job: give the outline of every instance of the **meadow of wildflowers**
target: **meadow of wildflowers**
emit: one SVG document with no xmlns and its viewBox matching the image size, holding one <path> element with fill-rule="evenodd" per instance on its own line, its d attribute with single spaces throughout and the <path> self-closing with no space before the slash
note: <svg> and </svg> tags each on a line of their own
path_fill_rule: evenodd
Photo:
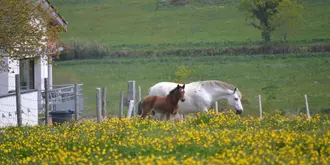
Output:
<svg viewBox="0 0 330 165">
<path fill-rule="evenodd" d="M 240 117 L 233 114 L 216 114 L 212 112 L 208 114 L 198 114 L 182 122 L 142 120 L 137 117 L 130 119 L 108 119 L 99 124 L 91 121 L 87 121 L 80 123 L 69 123 L 57 126 L 14 127 L 4 129 L 0 135 L 0 164 L 18 164 L 183 164 L 268 164 L 330 164 L 330 122 L 326 116 L 315 115 L 308 121 L 305 116 L 287 117 L 282 116 L 278 113 L 265 114 L 263 119 L 252 117 Z"/>
</svg>

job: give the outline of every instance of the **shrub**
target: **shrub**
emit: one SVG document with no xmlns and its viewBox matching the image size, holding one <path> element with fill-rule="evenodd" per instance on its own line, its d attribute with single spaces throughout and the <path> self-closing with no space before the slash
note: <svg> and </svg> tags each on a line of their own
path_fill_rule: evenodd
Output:
<svg viewBox="0 0 330 165">
<path fill-rule="evenodd" d="M 110 55 L 110 50 L 109 46 L 102 44 L 100 44 L 94 41 L 91 42 L 83 41 L 75 39 L 71 39 L 67 42 L 60 41 L 59 44 L 60 45 L 64 47 L 64 51 L 62 52 L 58 58 L 58 60 L 63 60 L 82 59 L 92 59 L 106 57 L 104 56 Z"/>
<path fill-rule="evenodd" d="M 176 6 L 180 6 L 185 5 L 191 2 L 191 0 L 168 0 L 170 5 Z"/>
</svg>

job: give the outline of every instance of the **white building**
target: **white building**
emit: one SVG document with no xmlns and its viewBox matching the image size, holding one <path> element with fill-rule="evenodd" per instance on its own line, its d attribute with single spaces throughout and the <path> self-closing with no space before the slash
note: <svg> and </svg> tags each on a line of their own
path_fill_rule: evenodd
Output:
<svg viewBox="0 0 330 165">
<path fill-rule="evenodd" d="M 38 112 L 43 106 L 41 91 L 44 90 L 44 78 L 49 78 L 49 84 L 52 85 L 52 66 L 48 65 L 47 61 L 42 57 L 27 58 L 20 60 L 12 60 L 8 57 L 3 57 L 2 61 L 3 60 L 10 68 L 9 72 L 0 72 L 0 128 L 11 125 L 17 125 L 16 105 L 15 84 L 15 75 L 19 74 L 20 78 L 21 92 L 21 99 L 22 121 L 22 125 L 38 125 Z M 67 28 L 67 22 L 57 13 L 55 11 L 54 7 L 47 1 L 42 1 L 45 7 L 51 6 L 51 12 L 49 13 L 52 17 L 52 23 L 56 25 L 61 25 L 66 32 Z"/>
</svg>

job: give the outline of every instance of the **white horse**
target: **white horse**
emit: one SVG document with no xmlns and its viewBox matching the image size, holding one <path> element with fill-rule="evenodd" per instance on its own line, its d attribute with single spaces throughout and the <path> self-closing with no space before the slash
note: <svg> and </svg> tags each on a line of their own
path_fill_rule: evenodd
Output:
<svg viewBox="0 0 330 165">
<path fill-rule="evenodd" d="M 215 80 L 209 80 L 205 81 L 200 81 L 189 83 L 185 85 L 185 102 L 179 102 L 178 107 L 178 114 L 185 114 L 201 112 L 208 112 L 212 105 L 218 100 L 222 100 L 226 99 L 228 103 L 232 106 L 236 113 L 237 114 L 241 114 L 243 111 L 243 107 L 241 103 L 242 96 L 240 91 L 232 85 L 221 81 Z M 151 96 L 152 95 L 165 96 L 174 88 L 178 85 L 178 83 L 170 82 L 161 82 L 156 84 L 149 88 L 149 91 L 148 95 Z M 139 105 L 138 114 L 141 111 Z M 161 115 L 164 116 L 164 114 Z"/>
</svg>

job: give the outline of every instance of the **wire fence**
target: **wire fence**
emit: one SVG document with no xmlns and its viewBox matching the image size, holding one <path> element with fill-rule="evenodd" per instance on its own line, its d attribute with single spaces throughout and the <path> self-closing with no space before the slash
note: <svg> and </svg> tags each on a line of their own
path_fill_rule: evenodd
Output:
<svg viewBox="0 0 330 165">
<path fill-rule="evenodd" d="M 0 127 L 3 127 L 15 125 L 32 125 L 43 124 L 47 123 L 45 120 L 46 116 L 45 112 L 46 106 L 46 98 L 49 104 L 48 107 L 48 117 L 51 112 L 58 111 L 76 111 L 76 107 L 79 108 L 76 112 L 81 113 L 84 108 L 82 84 L 77 84 L 77 90 L 73 89 L 76 87 L 74 84 L 54 85 L 51 86 L 47 85 L 48 93 L 48 97 L 46 97 L 44 89 L 25 89 L 18 85 L 20 89 L 18 93 L 16 88 L 17 83 L 15 79 L 16 85 L 9 85 L 6 83 L 0 82 Z M 20 109 L 21 113 L 18 114 L 18 108 Z M 34 85 L 38 82 L 33 81 Z M 17 95 L 18 95 L 19 93 L 19 100 Z"/>
<path fill-rule="evenodd" d="M 38 123 L 38 101 L 36 97 L 37 96 L 37 92 L 34 92 L 30 93 L 22 94 L 21 101 L 21 107 L 20 105 L 22 120 L 22 125 L 37 125 Z M 0 127 L 13 126 L 17 125 L 17 113 L 16 96 L 14 95 L 15 96 L 1 97 L 0 100 Z"/>
<path fill-rule="evenodd" d="M 306 95 L 308 98 L 307 102 L 309 106 L 307 108 L 306 106 L 305 94 L 301 93 L 298 98 L 297 95 L 292 95 L 277 97 L 271 95 L 263 94 L 260 98 L 261 107 L 260 107 L 258 95 L 252 96 L 243 96 L 242 103 L 244 110 L 243 115 L 261 116 L 265 113 L 271 113 L 275 111 L 275 110 L 280 111 L 284 115 L 296 116 L 302 113 L 306 114 L 307 109 L 308 108 L 310 117 L 318 113 L 326 114 L 330 114 L 330 94 L 324 93 L 310 94 Z M 123 90 L 118 89 L 117 91 L 109 91 L 106 96 L 106 116 L 112 118 L 133 116 L 137 115 L 139 99 L 143 99 L 144 95 L 141 95 L 141 91 L 138 85 L 135 90 L 134 108 L 132 109 L 133 113 L 130 115 L 128 114 L 129 110 L 129 97 L 130 91 L 129 89 Z M 97 107 L 97 102 L 96 92 L 91 94 L 83 96 L 85 106 L 85 110 L 83 114 L 83 118 L 89 119 L 96 120 L 98 114 Z M 224 111 L 228 111 L 234 108 L 228 104 L 226 100 L 219 100 L 217 108 L 218 112 Z M 125 97 L 121 98 L 120 92 L 123 92 L 124 96 Z M 216 109 L 215 104 L 211 106 L 211 109 Z M 124 104 L 121 108 L 121 101 Z"/>
<path fill-rule="evenodd" d="M 49 112 L 50 120 L 60 123 L 66 121 L 71 121 L 75 119 L 81 120 L 86 119 L 98 121 L 105 118 L 124 117 L 128 117 L 137 115 L 139 101 L 143 98 L 140 86 L 135 86 L 135 82 L 125 90 L 107 91 L 105 96 L 102 95 L 102 90 L 95 90 L 95 93 L 87 95 L 83 93 L 83 85 L 79 84 L 79 88 L 76 92 L 73 84 L 54 85 L 49 92 Z M 258 96 L 250 96 L 247 98 L 243 98 L 242 102 L 244 109 L 243 114 L 258 115 L 261 117 L 264 113 L 268 113 L 277 110 L 281 111 L 284 115 L 298 115 L 302 113 L 312 116 L 318 113 L 330 114 L 330 94 L 324 91 L 323 93 L 307 94 L 305 99 L 305 94 L 299 94 L 298 99 L 296 95 L 280 96 L 265 94 Z M 23 124 L 35 125 L 38 124 L 45 124 L 49 121 L 45 121 L 45 94 L 43 89 L 38 91 L 26 93 L 22 92 L 21 97 L 21 104 L 22 120 Z M 0 97 L 0 128 L 11 124 L 15 125 L 17 123 L 16 100 L 14 93 L 10 96 L 4 97 Z M 225 111 L 233 108 L 229 105 L 226 100 L 218 101 L 218 106 L 212 105 L 211 109 L 217 109 L 217 111 Z M 134 104 L 131 108 L 129 104 L 130 100 L 134 100 Z M 76 118 L 76 108 L 78 108 L 78 113 Z M 58 111 L 58 113 L 51 114 L 51 112 L 55 112 Z M 133 113 L 129 114 L 129 109 Z M 1 87 L 6 85 L 0 84 Z M 287 100 L 290 100 L 289 105 Z"/>
</svg>

